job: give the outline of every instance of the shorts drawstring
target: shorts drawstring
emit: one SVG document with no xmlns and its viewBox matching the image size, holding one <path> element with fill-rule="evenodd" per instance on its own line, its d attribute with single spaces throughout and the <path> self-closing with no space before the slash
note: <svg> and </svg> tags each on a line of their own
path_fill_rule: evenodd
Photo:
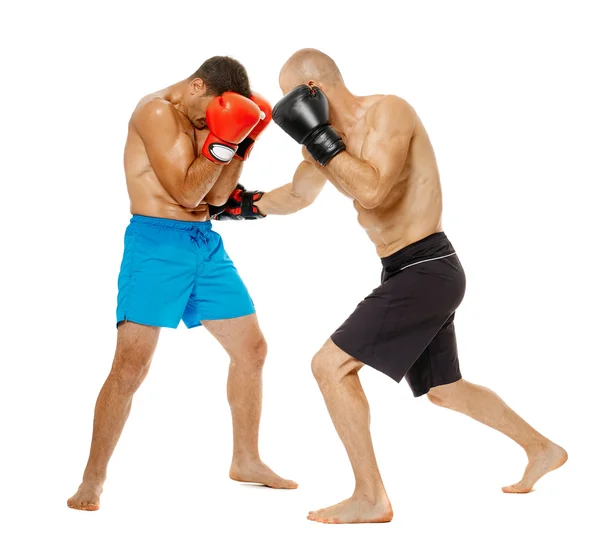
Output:
<svg viewBox="0 0 600 537">
<path fill-rule="evenodd" d="M 193 234 L 190 235 L 190 241 L 194 243 L 199 246 L 200 245 L 199 241 L 202 241 L 205 246 L 208 246 L 208 238 L 206 234 L 207 233 L 202 232 L 199 228 L 195 227 L 194 229 L 193 227 Z"/>
<path fill-rule="evenodd" d="M 246 288 L 225 249 L 218 233 L 212 230 L 212 223 L 208 221 L 188 221 L 133 215 L 124 237 L 124 252 L 119 275 L 116 320 L 117 324 L 127 320 L 139 324 L 160 327 L 177 328 L 181 321 L 189 328 L 200 326 L 203 320 L 237 318 L 255 313 L 255 308 Z"/>
</svg>

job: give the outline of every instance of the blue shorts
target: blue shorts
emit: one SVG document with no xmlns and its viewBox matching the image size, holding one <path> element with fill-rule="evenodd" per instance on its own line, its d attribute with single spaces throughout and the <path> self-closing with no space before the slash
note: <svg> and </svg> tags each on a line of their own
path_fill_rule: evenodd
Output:
<svg viewBox="0 0 600 537">
<path fill-rule="evenodd" d="M 145 325 L 176 328 L 181 320 L 190 328 L 199 326 L 202 320 L 230 319 L 255 313 L 254 304 L 233 263 L 225 251 L 220 235 L 211 230 L 211 222 L 189 222 L 134 215 L 125 233 L 124 252 L 118 282 L 117 324 L 125 320 Z"/>
</svg>

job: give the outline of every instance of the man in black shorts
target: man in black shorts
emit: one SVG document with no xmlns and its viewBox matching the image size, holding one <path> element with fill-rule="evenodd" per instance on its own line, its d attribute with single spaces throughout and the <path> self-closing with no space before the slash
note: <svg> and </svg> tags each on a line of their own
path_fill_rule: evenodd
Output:
<svg viewBox="0 0 600 537">
<path fill-rule="evenodd" d="M 386 374 L 398 382 L 405 377 L 416 397 L 426 394 L 434 387 L 453 383 L 461 379 L 454 330 L 454 312 L 461 302 L 465 291 L 465 276 L 459 260 L 444 232 L 436 232 L 399 250 L 395 253 L 382 259 L 382 284 L 357 306 L 355 311 L 331 337 L 334 344 L 356 359 Z"/>
<path fill-rule="evenodd" d="M 465 292 L 465 275 L 456 253 L 441 227 L 442 200 L 438 170 L 430 140 L 418 116 L 407 102 L 393 95 L 356 96 L 348 91 L 333 59 L 311 48 L 295 52 L 281 70 L 280 85 L 285 96 L 273 110 L 273 120 L 303 146 L 304 161 L 300 164 L 291 183 L 265 194 L 237 189 L 226 206 L 219 208 L 221 218 L 256 218 L 271 214 L 290 214 L 311 204 L 327 180 L 354 202 L 359 222 L 375 245 L 383 264 L 382 284 L 369 295 L 315 356 L 311 365 L 336 428 L 346 448 L 357 481 L 353 497 L 334 506 L 310 513 L 308 519 L 328 523 L 385 522 L 392 519 L 393 513 L 376 462 L 369 429 L 369 407 L 357 373 L 365 363 L 399 381 L 405 376 L 415 396 L 427 395 L 433 403 L 461 412 L 509 436 L 526 450 L 529 462 L 521 482 L 502 489 L 506 492 L 527 493 L 541 476 L 565 463 L 568 453 L 531 427 L 490 390 L 461 379 L 454 329 L 454 314 Z"/>
</svg>

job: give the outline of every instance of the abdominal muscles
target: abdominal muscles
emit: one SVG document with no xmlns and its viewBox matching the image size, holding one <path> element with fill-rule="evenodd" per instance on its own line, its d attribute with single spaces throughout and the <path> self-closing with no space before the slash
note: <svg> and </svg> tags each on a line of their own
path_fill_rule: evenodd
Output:
<svg viewBox="0 0 600 537">
<path fill-rule="evenodd" d="M 355 200 L 354 205 L 357 210 L 359 224 L 363 227 L 374 244 L 380 257 L 386 257 L 406 246 L 442 229 L 441 222 L 442 202 L 438 174 L 433 174 L 425 177 L 411 176 L 392 189 L 383 204 L 373 209 L 365 209 Z"/>
</svg>

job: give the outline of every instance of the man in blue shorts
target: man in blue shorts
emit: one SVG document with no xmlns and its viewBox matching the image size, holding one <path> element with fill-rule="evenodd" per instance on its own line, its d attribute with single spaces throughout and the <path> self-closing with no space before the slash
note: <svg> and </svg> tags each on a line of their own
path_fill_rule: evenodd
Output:
<svg viewBox="0 0 600 537">
<path fill-rule="evenodd" d="M 211 229 L 209 207 L 224 207 L 239 178 L 255 140 L 272 118 L 269 104 L 258 95 L 251 92 L 245 67 L 231 58 L 218 56 L 209 59 L 189 78 L 143 98 L 131 116 L 125 151 L 125 172 L 133 216 L 125 234 L 125 246 L 120 275 L 117 314 L 118 337 L 113 366 L 96 403 L 91 451 L 81 484 L 76 494 L 67 501 L 70 508 L 97 511 L 108 464 L 130 411 L 133 395 L 146 376 L 162 327 L 176 328 L 182 319 L 188 329 L 202 324 L 221 344 L 231 358 L 227 392 L 232 413 L 234 446 L 230 477 L 236 481 L 260 483 L 274 488 L 297 488 L 296 484 L 277 475 L 261 461 L 258 451 L 258 433 L 261 409 L 262 369 L 266 354 L 266 344 L 258 324 L 253 303 L 235 267 L 225 251 L 220 236 Z"/>
</svg>

